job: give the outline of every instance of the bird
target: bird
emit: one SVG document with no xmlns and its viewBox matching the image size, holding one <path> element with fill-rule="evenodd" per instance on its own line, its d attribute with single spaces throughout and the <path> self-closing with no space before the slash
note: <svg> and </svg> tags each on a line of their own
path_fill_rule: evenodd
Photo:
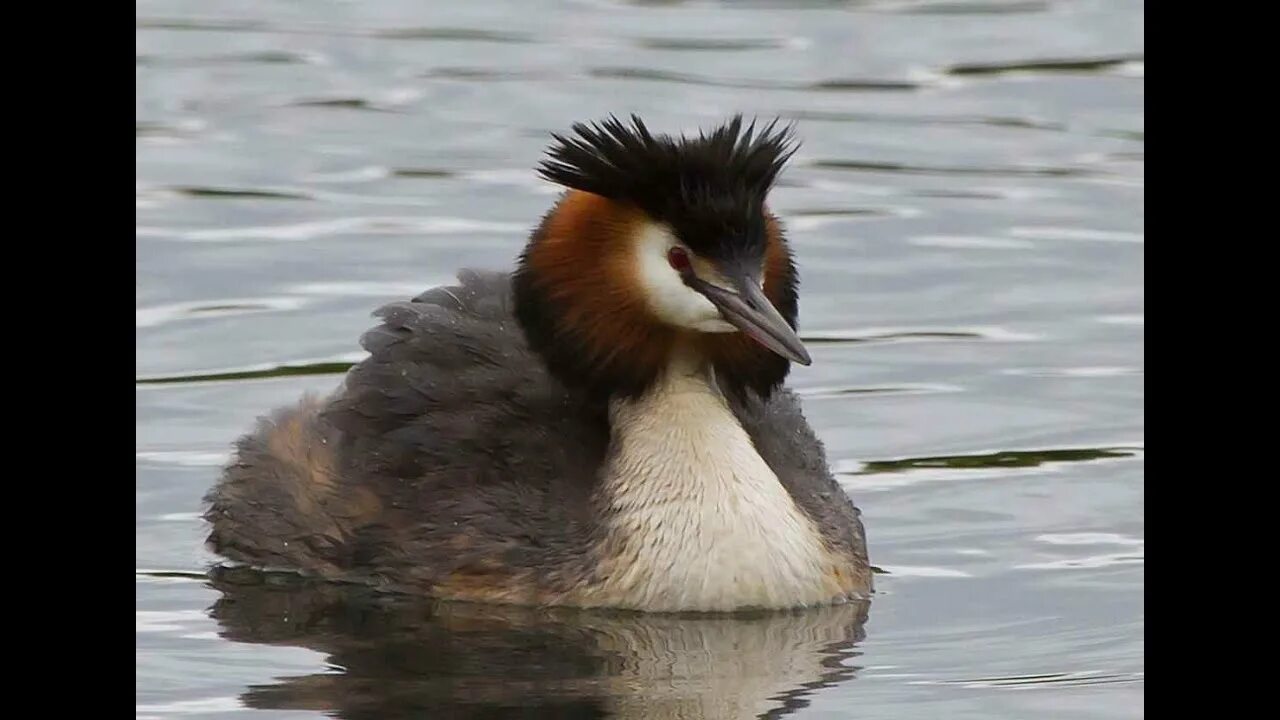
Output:
<svg viewBox="0 0 1280 720">
<path fill-rule="evenodd" d="M 784 385 L 792 364 L 812 361 L 797 331 L 799 276 L 784 226 L 768 205 L 769 192 L 799 146 L 793 124 L 746 122 L 740 113 L 696 135 L 653 133 L 639 116 L 574 123 L 571 132 L 554 134 L 537 173 L 563 191 L 531 232 L 511 271 L 460 269 L 455 282 L 376 309 L 377 323 L 359 338 L 366 356 L 350 368 L 335 391 L 274 410 L 242 437 L 205 502 L 209 550 L 230 562 L 450 601 L 680 613 L 786 610 L 866 600 L 874 591 L 861 513 L 835 479 L 797 395 Z"/>
</svg>

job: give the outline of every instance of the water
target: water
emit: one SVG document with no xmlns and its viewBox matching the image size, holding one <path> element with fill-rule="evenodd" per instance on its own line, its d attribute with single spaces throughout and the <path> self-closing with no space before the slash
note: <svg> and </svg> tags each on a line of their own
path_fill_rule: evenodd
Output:
<svg viewBox="0 0 1280 720">
<path fill-rule="evenodd" d="M 541 708 L 548 716 L 731 717 L 760 713 L 833 718 L 1126 718 L 1143 716 L 1144 650 L 1144 51 L 1142 3 L 1116 0 L 642 3 L 473 0 L 469 2 L 140 2 L 137 6 L 136 704 L 140 717 L 467 717 Z M 788 221 L 803 277 L 802 322 L 815 362 L 791 376 L 843 482 L 863 510 L 880 591 L 869 607 L 721 621 L 439 607 L 249 572 L 209 577 L 198 506 L 236 436 L 263 410 L 336 385 L 375 306 L 449 279 L 457 266 L 506 267 L 557 191 L 531 173 L 549 134 L 578 120 L 634 111 L 660 130 L 696 129 L 737 111 L 796 119 L 805 144 L 771 203 Z"/>
</svg>

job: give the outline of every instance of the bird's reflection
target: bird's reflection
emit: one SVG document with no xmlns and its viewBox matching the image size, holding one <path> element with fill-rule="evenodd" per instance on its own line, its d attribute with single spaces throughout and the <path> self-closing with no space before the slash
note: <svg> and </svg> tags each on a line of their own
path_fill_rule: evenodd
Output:
<svg viewBox="0 0 1280 720">
<path fill-rule="evenodd" d="M 331 671 L 250 688 L 242 698 L 249 707 L 268 709 L 309 709 L 348 719 L 411 717 L 518 717 L 729 718 L 785 715 L 806 705 L 813 690 L 852 679 L 868 608 L 866 602 L 802 611 L 741 616 L 644 615 L 439 603 L 380 593 L 366 588 L 313 581 L 286 574 L 220 567 L 211 573 L 211 583 L 222 595 L 210 609 L 224 637 L 239 642 L 305 647 L 328 655 Z"/>
</svg>

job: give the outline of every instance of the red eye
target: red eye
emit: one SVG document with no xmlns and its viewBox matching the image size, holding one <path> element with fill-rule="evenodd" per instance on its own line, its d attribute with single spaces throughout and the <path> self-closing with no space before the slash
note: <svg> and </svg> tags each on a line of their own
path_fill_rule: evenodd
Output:
<svg viewBox="0 0 1280 720">
<path fill-rule="evenodd" d="M 690 259 L 686 251 L 679 247 L 671 247 L 666 255 L 670 266 L 677 271 L 682 273 L 688 271 L 691 267 Z"/>
</svg>

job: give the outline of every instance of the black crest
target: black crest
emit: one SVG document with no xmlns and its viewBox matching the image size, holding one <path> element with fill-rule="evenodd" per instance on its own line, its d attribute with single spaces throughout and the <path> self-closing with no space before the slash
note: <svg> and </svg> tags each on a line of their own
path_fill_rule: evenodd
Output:
<svg viewBox="0 0 1280 720">
<path fill-rule="evenodd" d="M 572 137 L 558 136 L 540 168 L 541 176 L 565 186 L 637 207 L 656 220 L 669 224 L 681 240 L 697 253 L 715 261 L 759 263 L 767 273 L 766 295 L 793 329 L 797 320 L 797 274 L 779 222 L 766 211 L 764 203 L 771 186 L 796 148 L 791 126 L 779 128 L 777 120 L 759 128 L 737 116 L 711 132 L 702 132 L 695 138 L 651 134 L 637 116 L 628 125 L 614 117 L 599 124 L 575 124 Z M 614 311 L 607 297 L 570 299 L 547 291 L 552 287 L 566 288 L 566 277 L 544 278 L 530 260 L 545 237 L 554 208 L 533 234 L 513 278 L 515 312 L 529 342 L 555 376 L 568 386 L 584 388 L 594 395 L 638 396 L 647 390 L 663 370 L 675 334 L 658 323 L 608 337 L 583 332 L 565 323 L 565 317 L 591 317 L 595 334 L 617 322 L 604 318 Z M 743 398 L 749 390 L 766 399 L 783 383 L 791 363 L 737 333 L 704 337 L 704 349 L 724 390 Z M 775 252 L 766 266 L 766 252 Z"/>
<path fill-rule="evenodd" d="M 600 123 L 573 125 L 573 136 L 553 135 L 555 142 L 539 169 L 541 175 L 552 182 L 637 206 L 657 220 L 668 223 L 695 251 L 712 257 L 763 251 L 763 203 L 777 176 L 797 148 L 791 125 L 779 127 L 777 119 L 758 129 L 755 121 L 745 125 L 740 114 L 710 133 L 702 132 L 696 137 L 653 135 L 639 117 L 632 115 L 630 126 L 613 116 Z"/>
</svg>

